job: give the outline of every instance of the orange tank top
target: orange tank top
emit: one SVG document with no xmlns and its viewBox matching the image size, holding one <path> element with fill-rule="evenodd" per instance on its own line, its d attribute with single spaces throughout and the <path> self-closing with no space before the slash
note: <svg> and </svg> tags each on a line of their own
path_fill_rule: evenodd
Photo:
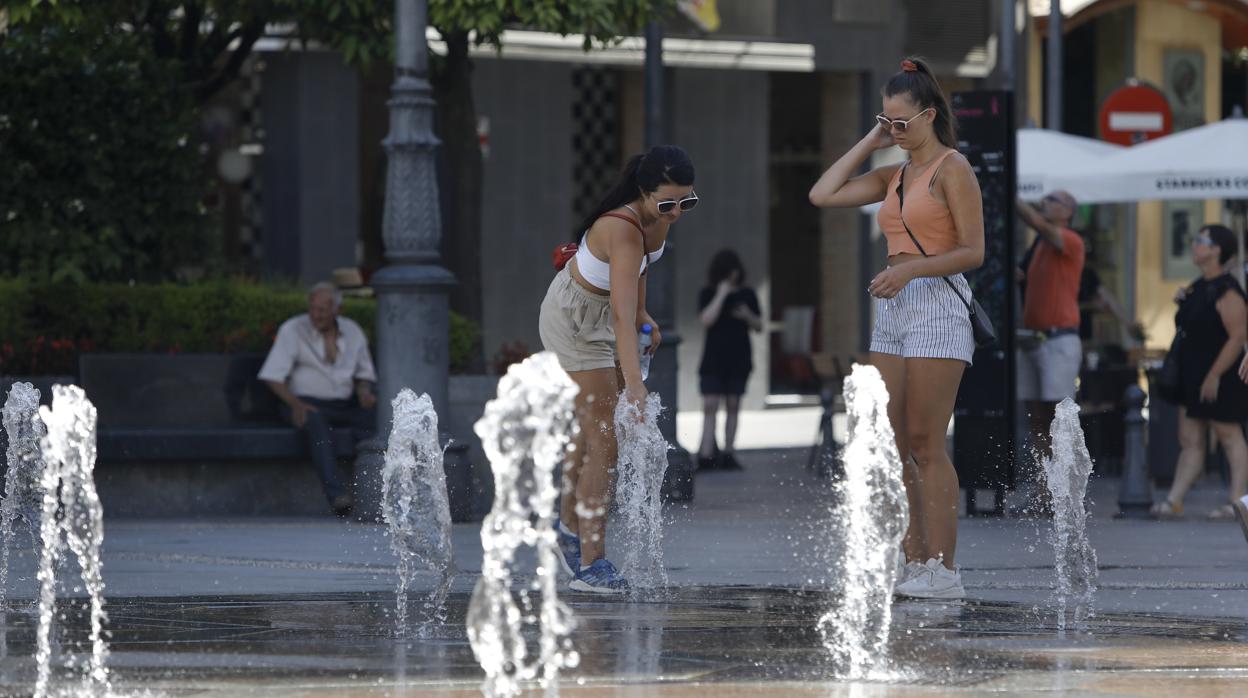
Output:
<svg viewBox="0 0 1248 698">
<path fill-rule="evenodd" d="M 951 214 L 947 206 L 936 200 L 931 191 L 932 181 L 946 157 L 957 151 L 949 150 L 929 166 L 925 176 L 907 187 L 905 199 L 905 221 L 928 255 L 937 255 L 952 250 L 957 246 L 958 236 Z M 889 256 L 901 253 L 922 254 L 912 241 L 903 224 L 897 190 L 905 165 L 897 169 L 889 183 L 885 197 L 877 215 L 878 224 L 886 239 Z"/>
</svg>

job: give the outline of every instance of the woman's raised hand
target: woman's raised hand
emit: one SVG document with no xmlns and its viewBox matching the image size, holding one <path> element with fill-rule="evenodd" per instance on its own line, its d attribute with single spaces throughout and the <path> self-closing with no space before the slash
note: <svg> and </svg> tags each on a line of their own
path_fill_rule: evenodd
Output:
<svg viewBox="0 0 1248 698">
<path fill-rule="evenodd" d="M 877 123 L 873 129 L 868 134 L 866 138 L 874 149 L 878 150 L 894 146 L 895 144 L 891 129 L 887 129 L 881 124 Z"/>
</svg>

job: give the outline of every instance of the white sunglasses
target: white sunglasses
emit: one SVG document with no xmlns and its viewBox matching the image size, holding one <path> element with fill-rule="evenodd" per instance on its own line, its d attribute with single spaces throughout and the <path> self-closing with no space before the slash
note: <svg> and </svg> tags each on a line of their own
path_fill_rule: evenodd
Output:
<svg viewBox="0 0 1248 698">
<path fill-rule="evenodd" d="M 690 196 L 677 200 L 665 200 L 656 202 L 656 208 L 660 214 L 666 214 L 672 212 L 678 205 L 682 212 L 692 210 L 697 204 L 699 199 L 695 192 L 691 192 Z"/>
<path fill-rule="evenodd" d="M 895 130 L 903 134 L 907 129 L 909 123 L 923 115 L 932 108 L 930 107 L 921 111 L 914 116 L 907 119 L 891 119 L 882 114 L 876 115 L 876 119 L 883 128 L 887 130 Z"/>
</svg>

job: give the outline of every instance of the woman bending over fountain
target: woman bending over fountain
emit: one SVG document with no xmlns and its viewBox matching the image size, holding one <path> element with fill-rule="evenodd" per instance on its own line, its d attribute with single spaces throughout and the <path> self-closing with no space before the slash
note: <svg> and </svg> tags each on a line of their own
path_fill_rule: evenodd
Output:
<svg viewBox="0 0 1248 698">
<path fill-rule="evenodd" d="M 964 591 L 954 560 L 956 546 L 958 478 L 945 449 L 945 436 L 964 368 L 970 364 L 975 346 L 967 307 L 972 293 L 962 273 L 980 267 L 985 256 L 982 201 L 978 183 L 967 160 L 956 149 L 954 121 L 948 101 L 925 62 L 911 57 L 883 87 L 883 110 L 875 127 L 823 174 L 810 191 L 810 201 L 819 207 L 855 207 L 883 201 L 878 217 L 888 245 L 888 266 L 871 280 L 867 290 L 875 298 L 876 321 L 870 347 L 872 364 L 881 372 L 889 393 L 889 415 L 904 464 L 903 474 L 910 508 L 910 524 L 902 544 L 907 562 L 897 588 L 898 595 L 929 598 L 962 598 Z M 861 176 L 852 176 L 874 151 L 897 145 L 910 155 L 904 163 L 881 166 Z"/>
<path fill-rule="evenodd" d="M 642 377 L 638 330 L 647 323 L 652 329 L 651 354 L 661 342 L 660 328 L 646 311 L 646 270 L 662 256 L 670 226 L 699 201 L 693 190 L 694 168 L 687 154 L 677 146 L 657 146 L 629 160 L 618 182 L 575 231 L 576 253 L 554 278 L 540 308 L 539 331 L 545 349 L 556 354 L 561 365 L 580 388 L 576 404 L 580 430 L 565 475 L 560 511 L 559 537 L 565 571 L 573 576 L 570 589 L 599 593 L 623 593 L 629 584 L 605 556 L 606 524 L 618 447 L 614 426 L 615 411 L 621 390 L 643 415 L 647 391 Z"/>
</svg>

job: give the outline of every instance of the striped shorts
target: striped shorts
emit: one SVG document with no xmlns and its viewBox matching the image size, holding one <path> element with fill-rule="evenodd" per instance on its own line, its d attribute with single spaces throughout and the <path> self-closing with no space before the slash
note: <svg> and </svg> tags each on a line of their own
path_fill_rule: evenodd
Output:
<svg viewBox="0 0 1248 698">
<path fill-rule="evenodd" d="M 875 323 L 869 351 L 911 358 L 933 358 L 956 359 L 971 364 L 975 347 L 972 328 L 967 307 L 956 295 L 954 289 L 941 278 L 920 277 L 910 281 L 896 297 L 889 299 L 874 299 Z M 949 277 L 959 294 L 969 302 L 971 298 L 971 289 L 961 274 Z"/>
</svg>

